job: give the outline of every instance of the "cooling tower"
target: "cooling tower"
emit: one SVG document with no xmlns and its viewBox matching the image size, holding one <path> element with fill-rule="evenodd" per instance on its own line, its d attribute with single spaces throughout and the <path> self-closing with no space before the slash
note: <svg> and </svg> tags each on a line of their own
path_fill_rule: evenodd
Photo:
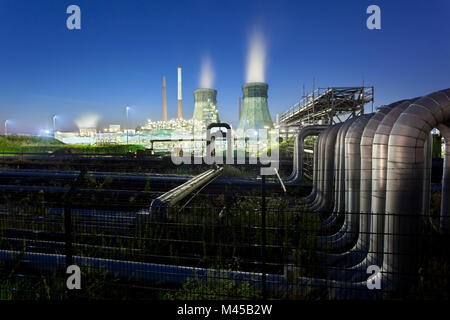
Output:
<svg viewBox="0 0 450 320">
<path fill-rule="evenodd" d="M 269 112 L 267 100 L 268 85 L 266 83 L 256 82 L 243 84 L 243 108 L 238 128 L 242 130 L 253 129 L 273 128 L 273 123 Z"/>
<path fill-rule="evenodd" d="M 194 90 L 194 111 L 193 120 L 201 120 L 207 122 L 205 123 L 219 122 L 218 111 L 216 105 L 217 103 L 216 98 L 217 94 L 217 90 L 211 89 L 204 89 L 200 89 Z"/>
</svg>

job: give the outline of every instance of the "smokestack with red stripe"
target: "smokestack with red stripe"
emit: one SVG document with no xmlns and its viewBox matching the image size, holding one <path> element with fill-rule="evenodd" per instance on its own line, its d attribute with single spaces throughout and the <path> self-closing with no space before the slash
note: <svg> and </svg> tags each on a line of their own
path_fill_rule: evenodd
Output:
<svg viewBox="0 0 450 320">
<path fill-rule="evenodd" d="M 166 92 L 166 80 L 164 75 L 163 78 L 163 121 L 167 121 L 167 109 Z"/>
<path fill-rule="evenodd" d="M 241 118 L 241 97 L 239 97 L 239 108 L 238 112 L 239 116 L 239 121 Z"/>
<path fill-rule="evenodd" d="M 181 66 L 178 66 L 178 119 L 182 119 L 182 77 L 181 70 L 182 70 Z"/>
</svg>

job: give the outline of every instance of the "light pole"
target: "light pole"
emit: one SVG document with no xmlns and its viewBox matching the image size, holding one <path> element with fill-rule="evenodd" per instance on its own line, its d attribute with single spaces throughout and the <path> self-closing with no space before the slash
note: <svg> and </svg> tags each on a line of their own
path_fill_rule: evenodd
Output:
<svg viewBox="0 0 450 320">
<path fill-rule="evenodd" d="M 53 121 L 53 137 L 55 137 L 56 129 L 56 115 L 53 115 L 52 119 Z"/>
<path fill-rule="evenodd" d="M 5 137 L 7 134 L 7 126 L 8 120 L 5 120 L 4 126 L 5 130 Z"/>
<path fill-rule="evenodd" d="M 127 140 L 127 146 L 128 144 L 128 116 L 129 106 L 126 106 L 126 124 Z"/>
</svg>

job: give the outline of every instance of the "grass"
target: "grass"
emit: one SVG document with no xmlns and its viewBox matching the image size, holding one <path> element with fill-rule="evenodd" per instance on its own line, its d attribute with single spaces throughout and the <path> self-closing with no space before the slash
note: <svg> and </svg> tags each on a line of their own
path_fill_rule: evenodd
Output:
<svg viewBox="0 0 450 320">
<path fill-rule="evenodd" d="M 58 140 L 51 137 L 26 136 L 21 135 L 0 135 L 0 147 L 22 147 L 29 146 L 27 147 L 34 146 L 54 146 L 56 147 L 65 145 L 64 143 Z"/>
<path fill-rule="evenodd" d="M 238 166 L 225 164 L 223 167 L 223 176 L 228 177 L 249 178 L 255 178 L 258 176 L 258 172 L 247 170 L 246 170 L 245 166 Z"/>
<path fill-rule="evenodd" d="M 172 220 L 159 224 L 143 218 L 134 234 L 126 234 L 127 240 L 120 234 L 104 237 L 101 244 L 107 246 L 124 248 L 123 256 L 118 252 L 109 258 L 141 260 L 137 257 L 130 257 L 130 249 L 140 249 L 143 257 L 147 255 L 171 257 L 169 263 L 184 265 L 183 261 L 176 262 L 176 258 L 185 255 L 204 256 L 200 266 L 220 270 L 232 270 L 255 271 L 241 268 L 241 258 L 254 251 L 247 247 L 244 252 L 239 248 L 242 243 L 258 241 L 261 236 L 259 229 L 261 218 L 258 209 L 260 200 L 251 193 L 246 196 L 235 199 L 229 210 L 224 211 L 221 217 L 202 208 L 183 212 L 174 225 Z M 318 223 L 317 216 L 302 215 L 287 211 L 287 202 L 280 198 L 268 197 L 267 202 L 267 252 L 268 262 L 287 263 L 294 267 L 292 276 L 320 277 L 321 258 L 314 249 L 314 241 Z M 185 283 L 176 288 L 171 289 L 163 284 L 153 284 L 153 292 L 144 282 L 139 285 L 145 294 L 138 296 L 132 283 L 122 280 L 109 279 L 98 273 L 84 277 L 82 298 L 96 298 L 130 299 L 135 297 L 157 299 L 224 299 L 259 298 L 261 294 L 258 288 L 249 283 L 210 274 L 202 279 L 194 276 Z M 8 268 L 0 269 L 6 276 L 0 278 L 0 299 L 65 299 L 64 290 L 64 281 L 52 276 L 39 274 L 32 278 L 19 278 Z M 439 256 L 427 250 L 436 247 L 432 244 L 425 246 L 430 257 L 426 259 L 418 271 L 418 281 L 411 289 L 411 297 L 418 299 L 448 298 L 448 277 L 449 271 L 448 254 L 446 250 Z M 305 293 L 300 290 L 286 293 L 281 299 L 327 299 L 326 288 L 321 288 L 313 292 Z M 105 254 L 102 250 L 94 252 L 83 248 L 77 248 L 77 254 L 87 256 L 101 256 Z M 107 233 L 103 228 L 84 228 L 83 232 L 101 235 Z M 286 250 L 280 257 L 270 247 L 279 244 Z M 39 230 L 50 228 L 44 224 L 35 226 Z M 182 240 L 199 241 L 192 246 Z M 169 237 L 175 241 L 171 244 L 165 240 Z M 145 262 L 158 262 L 151 258 Z M 302 208 L 297 208 L 295 212 L 300 213 Z"/>
<path fill-rule="evenodd" d="M 182 286 L 181 290 L 173 292 L 168 292 L 164 295 L 164 299 L 169 300 L 210 300 L 233 299 L 260 299 L 262 293 L 260 289 L 255 287 L 248 281 L 237 281 L 231 278 L 228 278 L 223 275 L 214 274 L 211 272 L 206 275 L 206 277 L 200 278 L 197 274 L 186 281 Z"/>
<path fill-rule="evenodd" d="M 183 212 L 176 223 L 152 221 L 149 217 L 143 217 L 135 229 L 125 233 L 119 230 L 108 229 L 111 222 L 106 219 L 100 224 L 74 226 L 74 233 L 82 232 L 87 237 L 77 238 L 77 242 L 85 245 L 73 247 L 76 255 L 169 264 L 188 265 L 195 267 L 213 268 L 219 270 L 241 270 L 258 273 L 259 267 L 250 265 L 246 262 L 249 258 L 259 260 L 260 248 L 244 245 L 248 243 L 257 243 L 261 240 L 260 220 L 259 199 L 252 196 L 239 198 L 219 219 L 216 210 L 204 210 L 207 208 L 193 208 Z M 206 279 L 198 279 L 194 277 L 168 293 L 151 297 L 161 299 L 186 299 L 255 298 L 261 297 L 258 289 L 249 283 L 237 282 L 232 279 L 219 278 L 211 275 Z M 267 242 L 269 246 L 267 250 L 268 262 L 282 263 L 284 255 L 278 250 L 272 251 L 269 245 L 280 245 L 288 249 L 306 242 L 302 238 L 307 232 L 298 233 L 297 228 L 306 223 L 286 211 L 285 202 L 280 198 L 267 198 Z M 36 278 L 21 281 L 12 276 L 0 280 L 5 284 L 2 295 L 4 299 L 22 299 L 23 295 L 18 292 L 31 292 L 25 299 L 64 299 L 61 292 L 65 289 L 58 283 L 52 283 L 52 277 Z M 58 223 L 49 223 L 51 217 L 45 207 L 38 209 L 34 203 L 33 210 L 21 209 L 8 211 L 12 217 L 1 222 L 0 237 L 4 236 L 2 229 L 14 228 L 44 231 L 62 232 L 62 225 Z M 82 286 L 90 291 L 85 295 L 90 298 L 129 298 L 134 292 L 132 284 L 122 279 L 122 288 L 128 288 L 130 292 L 112 291 L 105 288 L 110 281 L 100 276 L 91 278 L 89 286 Z M 314 252 L 296 252 L 292 264 L 309 262 L 310 257 L 305 254 Z M 164 284 L 155 284 L 156 291 L 164 292 L 169 288 Z M 0 243 L 1 249 L 9 249 L 8 243 Z M 77 213 L 73 212 L 73 221 L 79 221 Z M 118 248 L 112 252 L 103 248 L 111 247 Z M 96 184 L 89 176 L 88 185 Z M 48 295 L 48 287 L 54 295 Z M 288 229 L 276 228 L 285 225 Z M 15 271 L 6 271 L 14 276 Z M 141 287 L 146 288 L 147 284 L 141 283 Z M 303 226 L 302 230 L 308 230 L 307 226 Z M 15 291 L 9 289 L 21 287 Z M 35 217 L 32 222 L 28 217 Z M 268 274 L 275 271 L 268 269 Z M 190 257 L 189 261 L 182 257 Z"/>
<path fill-rule="evenodd" d="M 11 153 L 59 153 L 63 154 L 92 153 L 104 154 L 111 153 L 123 154 L 129 151 L 134 152 L 140 149 L 145 150 L 146 148 L 141 145 L 117 145 L 113 144 L 107 145 L 68 145 L 52 137 L 25 136 L 21 135 L 10 135 L 4 136 L 0 136 L 0 152 Z"/>
</svg>

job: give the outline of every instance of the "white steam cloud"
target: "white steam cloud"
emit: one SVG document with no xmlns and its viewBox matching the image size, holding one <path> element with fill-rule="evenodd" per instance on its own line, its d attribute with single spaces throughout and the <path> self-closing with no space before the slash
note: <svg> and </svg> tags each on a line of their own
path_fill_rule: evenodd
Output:
<svg viewBox="0 0 450 320">
<path fill-rule="evenodd" d="M 211 60 L 209 56 L 205 56 L 202 61 L 201 70 L 200 84 L 200 88 L 213 88 L 214 82 L 214 77 L 215 77 L 213 69 Z"/>
<path fill-rule="evenodd" d="M 262 32 L 258 30 L 253 32 L 250 38 L 250 43 L 247 58 L 246 82 L 264 82 L 265 78 L 266 49 L 266 44 Z"/>
<path fill-rule="evenodd" d="M 85 113 L 76 119 L 75 122 L 79 129 L 80 128 L 90 128 L 97 127 L 97 124 L 100 118 L 101 117 L 97 114 L 93 113 Z"/>
</svg>

